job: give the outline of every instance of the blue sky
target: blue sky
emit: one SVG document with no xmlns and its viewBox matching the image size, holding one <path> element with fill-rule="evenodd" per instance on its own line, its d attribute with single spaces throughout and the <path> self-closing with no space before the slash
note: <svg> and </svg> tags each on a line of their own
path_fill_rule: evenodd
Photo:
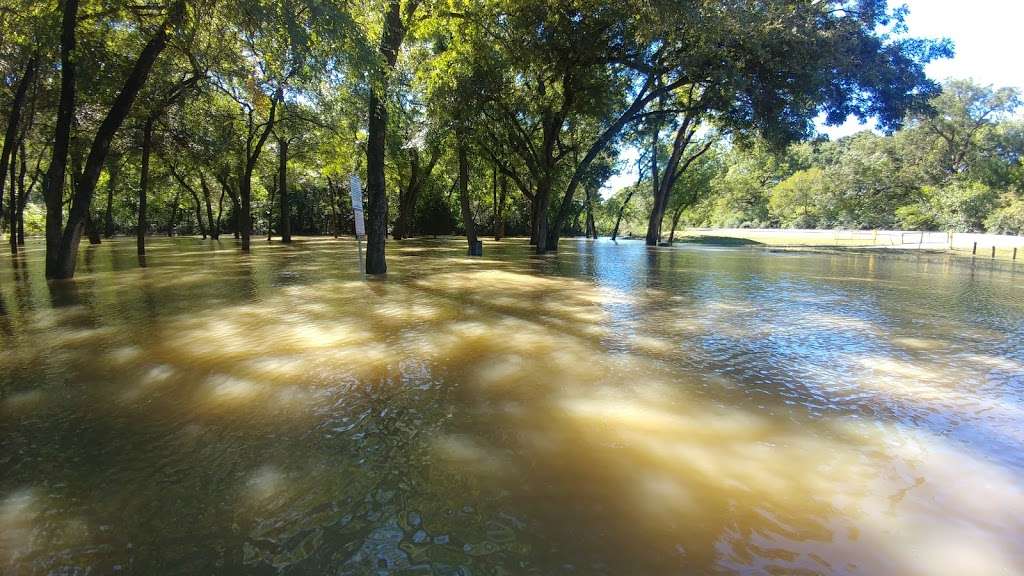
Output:
<svg viewBox="0 0 1024 576">
<path fill-rule="evenodd" d="M 940 81 L 949 78 L 970 78 L 982 84 L 989 84 L 997 87 L 1012 86 L 1024 89 L 1024 27 L 1024 0 L 903 0 L 910 10 L 907 20 L 910 36 L 930 38 L 946 37 L 954 40 L 956 57 L 932 62 L 927 68 L 928 76 Z M 835 139 L 866 128 L 854 120 L 841 127 L 823 127 L 822 131 Z"/>
<path fill-rule="evenodd" d="M 932 62 L 927 69 L 929 76 L 940 81 L 949 78 L 970 78 L 982 84 L 990 84 L 996 87 L 1013 86 L 1024 89 L 1024 0 L 902 0 L 911 9 L 907 19 L 910 36 L 932 38 L 946 37 L 954 41 L 956 52 L 955 58 Z M 631 166 L 609 180 L 602 190 L 602 194 L 608 194 L 636 182 L 635 151 L 626 150 L 622 160 L 632 159 Z M 834 139 L 868 128 L 853 120 L 840 127 L 822 127 L 822 131 Z M 892 6 L 900 4 L 899 0 L 889 0 Z"/>
</svg>

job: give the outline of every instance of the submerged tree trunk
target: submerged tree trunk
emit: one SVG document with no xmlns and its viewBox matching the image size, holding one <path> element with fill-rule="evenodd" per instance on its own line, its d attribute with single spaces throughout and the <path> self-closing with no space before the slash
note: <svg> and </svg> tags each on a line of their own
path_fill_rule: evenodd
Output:
<svg viewBox="0 0 1024 576">
<path fill-rule="evenodd" d="M 288 192 L 287 172 L 288 162 L 288 150 L 289 144 L 287 139 L 282 138 L 278 140 L 279 150 L 279 158 L 278 191 L 280 198 L 280 233 L 282 238 L 282 242 L 287 243 L 291 242 L 290 204 Z"/>
<path fill-rule="evenodd" d="M 27 63 L 17 86 L 9 111 L 3 146 L 0 155 L 0 214 L 3 214 L 4 190 L 8 169 L 12 177 L 11 189 L 10 193 L 11 199 L 8 206 L 10 243 L 12 252 L 17 252 L 16 229 L 16 194 L 14 182 L 15 163 L 20 123 L 29 85 L 33 83 L 38 63 L 38 58 L 34 53 Z"/>
<path fill-rule="evenodd" d="M 593 213 L 593 192 L 588 186 L 586 189 L 586 220 L 585 224 L 586 230 L 586 237 L 596 239 L 598 238 Z"/>
<path fill-rule="evenodd" d="M 220 234 L 222 226 L 223 204 L 226 188 L 222 187 L 218 202 L 218 210 L 215 228 L 217 232 L 217 237 L 214 238 L 218 240 Z"/>
<path fill-rule="evenodd" d="M 47 278 L 61 277 L 59 267 L 59 255 L 63 225 L 63 199 L 68 150 L 75 105 L 75 90 L 76 86 L 74 58 L 76 39 L 75 31 L 78 11 L 78 0 L 64 0 L 62 13 L 61 36 L 61 85 L 51 159 L 46 177 L 44 179 L 44 198 L 46 206 L 46 258 L 45 273 Z"/>
<path fill-rule="evenodd" d="M 114 234 L 113 205 L 113 199 L 120 173 L 121 166 L 120 157 L 116 154 L 111 154 L 108 166 L 108 173 L 109 177 L 107 185 L 107 195 L 104 222 L 104 236 L 107 238 L 112 238 Z"/>
<path fill-rule="evenodd" d="M 269 191 L 267 202 L 266 217 L 267 215 L 267 242 L 272 242 L 272 215 L 275 196 L 277 192 L 276 186 Z"/>
<path fill-rule="evenodd" d="M 152 143 L 152 133 L 154 120 L 151 116 L 146 121 L 143 128 L 142 151 L 140 170 L 140 180 L 138 197 L 136 236 L 137 244 L 137 255 L 145 256 L 145 234 L 148 226 L 147 219 L 147 202 L 149 181 L 150 154 Z"/>
<path fill-rule="evenodd" d="M 625 210 L 635 192 L 636 188 L 634 186 L 628 193 L 619 210 L 610 240 L 616 240 L 618 236 L 621 221 Z"/>
<path fill-rule="evenodd" d="M 201 236 L 204 241 L 207 237 L 207 227 L 203 221 L 202 212 L 202 205 L 197 192 L 196 192 L 194 188 L 190 190 L 193 203 L 197 226 L 199 227 Z"/>
<path fill-rule="evenodd" d="M 672 217 L 671 222 L 671 228 L 668 240 L 668 244 L 670 245 L 674 242 L 675 234 L 676 229 L 682 213 L 686 207 L 686 203 L 682 203 L 675 211 Z"/>
<path fill-rule="evenodd" d="M 421 164 L 419 151 L 415 149 L 411 150 L 409 181 L 405 187 L 399 190 L 398 217 L 396 218 L 392 235 L 395 240 L 411 237 L 416 205 L 423 189 L 441 155 L 441 149 L 433 150 L 425 166 Z"/>
<path fill-rule="evenodd" d="M 367 213 L 367 246 L 365 270 L 369 274 L 386 274 L 385 246 L 387 231 L 387 202 L 384 173 L 385 137 L 387 122 L 387 112 L 385 104 L 379 97 L 375 89 L 371 88 L 367 148 L 367 187 L 366 191 Z M 392 0 L 393 10 L 397 12 L 398 1 Z"/>
<path fill-rule="evenodd" d="M 101 244 L 101 236 L 100 231 L 91 212 L 87 212 L 85 220 L 85 232 L 91 245 L 97 245 Z"/>
<path fill-rule="evenodd" d="M 461 131 L 456 133 L 459 180 L 459 197 L 462 217 L 469 247 L 471 253 L 476 245 L 477 239 L 475 222 L 472 213 L 468 189 L 469 171 L 469 164 L 464 135 Z"/>
<path fill-rule="evenodd" d="M 7 221 L 8 225 L 9 243 L 10 249 L 12 254 L 16 254 L 18 250 L 17 229 L 19 200 L 18 191 L 18 185 L 19 179 L 23 181 L 24 175 L 24 170 L 19 176 L 17 171 L 19 151 L 16 146 L 11 155 L 9 165 L 10 181 L 9 185 L 10 191 L 9 196 Z M 22 142 L 21 153 L 24 154 L 24 146 Z M 3 198 L 3 194 L 0 190 L 0 202 Z M 22 158 L 22 166 L 25 162 Z"/>
<path fill-rule="evenodd" d="M 18 250 L 17 234 L 18 194 L 17 185 L 18 178 L 16 174 L 18 150 L 15 148 L 10 160 L 10 190 L 8 206 L 8 217 L 7 221 L 8 225 L 9 242 L 11 253 L 16 254 Z M 0 203 L 3 199 L 3 194 L 0 190 Z M 2 210 L 0 210 L 0 215 L 2 215 Z"/>
<path fill-rule="evenodd" d="M 652 120 L 651 143 L 651 164 L 652 196 L 654 200 L 647 233 L 646 240 L 646 245 L 656 245 L 660 237 L 660 219 L 656 230 L 652 230 L 651 222 L 654 222 L 655 213 L 659 212 L 660 176 L 660 171 L 658 163 L 659 149 L 660 148 L 659 135 L 661 126 L 659 120 L 656 118 Z M 652 233 L 654 236 L 652 242 Z"/>
<path fill-rule="evenodd" d="M 146 44 L 97 131 L 70 207 L 67 224 L 60 236 L 53 272 L 55 278 L 73 278 L 77 261 L 77 250 L 94 191 L 113 138 L 129 113 L 139 92 L 145 83 L 156 59 L 166 46 L 172 24 L 177 22 L 184 15 L 184 0 L 179 0 L 171 6 L 168 18 Z M 70 35 L 74 35 L 74 22 Z M 77 0 L 65 0 L 72 3 Z"/>
<path fill-rule="evenodd" d="M 697 118 L 688 114 L 677 129 L 671 153 L 664 169 L 660 182 L 656 182 L 654 204 L 650 215 L 646 240 L 647 245 L 657 245 L 661 239 L 662 231 L 662 225 L 667 208 L 670 194 L 679 177 L 687 170 L 690 164 L 710 149 L 713 140 L 709 139 L 706 143 L 683 160 L 684 152 L 689 149 L 698 128 Z M 656 165 L 652 165 L 652 169 L 656 171 Z"/>
<path fill-rule="evenodd" d="M 40 164 L 43 155 L 41 153 L 37 158 L 33 173 L 32 180 L 28 187 L 25 186 L 25 177 L 28 170 L 27 155 L 27 150 L 23 140 L 20 144 L 21 149 L 20 158 L 20 168 L 18 182 L 18 200 L 16 208 L 17 218 L 17 246 L 24 246 L 25 240 L 24 212 L 30 195 L 38 181 L 40 174 Z"/>
<path fill-rule="evenodd" d="M 205 206 L 209 235 L 212 240 L 219 240 L 219 234 L 220 218 L 219 213 L 216 221 L 214 220 L 211 191 L 204 175 L 200 170 L 200 185 Z M 223 192 L 220 200 L 223 200 Z"/>
<path fill-rule="evenodd" d="M 398 52 L 406 32 L 402 19 L 400 0 L 388 0 L 380 51 L 385 60 L 385 65 L 375 82 L 371 82 L 367 144 L 367 206 L 368 210 L 367 233 L 367 246 L 365 269 L 367 274 L 384 274 L 387 270 L 385 255 L 385 248 L 387 232 L 387 199 L 384 174 L 386 134 L 388 116 L 386 97 L 388 90 L 388 77 L 397 63 Z M 411 17 L 417 6 L 419 0 L 409 0 L 407 7 L 407 16 Z"/>
<path fill-rule="evenodd" d="M 252 227 L 251 198 L 252 177 L 260 154 L 274 126 L 277 106 L 283 98 L 283 89 L 279 87 L 272 101 L 268 119 L 255 143 L 251 141 L 254 133 L 250 133 L 250 139 L 247 144 L 246 157 L 242 178 L 239 183 L 240 209 L 238 220 L 241 230 L 241 249 L 244 253 L 250 251 Z"/>
<path fill-rule="evenodd" d="M 167 230 L 168 237 L 173 237 L 175 231 L 179 213 L 180 211 L 180 191 L 177 191 L 171 205 L 172 210 Z"/>
</svg>

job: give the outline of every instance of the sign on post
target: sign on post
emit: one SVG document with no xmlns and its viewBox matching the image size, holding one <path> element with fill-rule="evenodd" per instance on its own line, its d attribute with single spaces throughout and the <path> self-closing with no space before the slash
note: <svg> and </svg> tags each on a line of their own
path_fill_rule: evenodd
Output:
<svg viewBox="0 0 1024 576">
<path fill-rule="evenodd" d="M 365 234 L 365 225 L 362 199 L 361 182 L 357 174 L 350 174 L 350 195 L 352 204 L 355 226 L 355 232 L 356 238 L 360 272 L 365 274 L 365 266 L 362 253 L 361 243 L 361 239 Z"/>
<path fill-rule="evenodd" d="M 365 236 L 365 227 L 363 205 L 362 199 L 361 182 L 359 178 L 355 173 L 350 176 L 350 193 L 355 224 L 355 233 L 357 238 Z"/>
</svg>

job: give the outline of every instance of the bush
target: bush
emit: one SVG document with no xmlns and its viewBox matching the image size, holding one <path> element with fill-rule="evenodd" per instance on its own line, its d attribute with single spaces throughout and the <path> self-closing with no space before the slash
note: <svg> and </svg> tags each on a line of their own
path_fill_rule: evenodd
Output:
<svg viewBox="0 0 1024 576">
<path fill-rule="evenodd" d="M 940 224 L 933 211 L 926 206 L 921 204 L 912 204 L 900 207 L 896 211 L 897 222 L 900 228 L 906 230 L 935 230 L 939 228 Z"/>
<path fill-rule="evenodd" d="M 984 220 L 994 207 L 998 199 L 997 194 L 990 188 L 982 183 L 974 182 L 955 182 L 940 188 L 926 187 L 924 191 L 929 204 L 938 214 L 939 223 L 946 229 L 962 232 L 970 232 L 979 231 L 984 228 Z"/>
<path fill-rule="evenodd" d="M 36 204 L 28 203 L 25 208 L 24 216 L 25 230 L 25 235 L 41 235 L 45 234 L 45 211 L 43 207 Z"/>
<path fill-rule="evenodd" d="M 1011 196 L 1007 199 L 1007 204 L 991 213 L 985 221 L 986 230 L 991 233 L 1020 235 L 1024 233 L 1024 198 L 1015 198 Z"/>
</svg>

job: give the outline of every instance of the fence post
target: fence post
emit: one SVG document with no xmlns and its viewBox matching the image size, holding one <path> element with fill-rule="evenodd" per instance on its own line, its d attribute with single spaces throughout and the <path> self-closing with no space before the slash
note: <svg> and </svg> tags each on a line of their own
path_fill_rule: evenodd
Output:
<svg viewBox="0 0 1024 576">
<path fill-rule="evenodd" d="M 996 247 L 994 246 L 992 246 L 991 253 L 991 257 L 994 259 L 996 255 Z"/>
<path fill-rule="evenodd" d="M 1014 262 L 1017 258 L 1017 247 L 1014 247 L 1013 250 L 1012 260 L 1014 260 Z"/>
<path fill-rule="evenodd" d="M 976 255 L 977 249 L 977 243 L 976 240 L 973 244 L 972 251 L 972 255 Z"/>
</svg>

